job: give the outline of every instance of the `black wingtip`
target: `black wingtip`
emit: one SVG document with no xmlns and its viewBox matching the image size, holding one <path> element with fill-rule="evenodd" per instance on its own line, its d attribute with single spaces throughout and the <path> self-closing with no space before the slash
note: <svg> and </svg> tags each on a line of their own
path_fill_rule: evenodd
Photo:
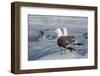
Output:
<svg viewBox="0 0 100 76">
<path fill-rule="evenodd" d="M 75 49 L 71 47 L 67 47 L 66 49 L 71 50 L 69 51 L 75 50 Z"/>
<path fill-rule="evenodd" d="M 85 44 L 80 43 L 77 43 L 75 44 L 80 46 Z"/>
</svg>

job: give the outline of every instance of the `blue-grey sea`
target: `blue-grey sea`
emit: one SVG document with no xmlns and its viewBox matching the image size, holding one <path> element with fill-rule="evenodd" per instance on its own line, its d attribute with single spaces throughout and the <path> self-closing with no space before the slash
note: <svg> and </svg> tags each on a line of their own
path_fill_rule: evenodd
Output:
<svg viewBox="0 0 100 76">
<path fill-rule="evenodd" d="M 84 58 L 88 58 L 88 17 L 83 17 L 67 16 L 51 16 L 35 15 L 28 15 L 28 58 L 29 62 L 31 60 L 48 60 L 65 59 L 75 59 Z M 61 49 L 57 44 L 57 35 L 54 31 L 58 28 L 63 28 L 63 27 L 67 29 L 68 31 L 68 35 L 75 36 L 78 42 L 82 43 L 84 45 L 77 46 L 79 45 L 71 46 L 76 49 L 71 52 L 66 52 L 66 54 L 62 54 L 62 55 L 60 54 L 61 50 Z"/>
</svg>

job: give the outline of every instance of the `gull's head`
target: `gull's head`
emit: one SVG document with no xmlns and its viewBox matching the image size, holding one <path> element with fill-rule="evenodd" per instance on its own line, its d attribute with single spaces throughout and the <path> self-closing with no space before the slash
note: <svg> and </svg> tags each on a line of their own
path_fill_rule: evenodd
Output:
<svg viewBox="0 0 100 76">
<path fill-rule="evenodd" d="M 58 33 L 60 32 L 60 28 L 58 28 L 53 32 Z"/>
<path fill-rule="evenodd" d="M 56 33 L 58 37 L 61 37 L 62 35 L 61 29 L 59 28 L 57 28 L 54 32 Z"/>
</svg>

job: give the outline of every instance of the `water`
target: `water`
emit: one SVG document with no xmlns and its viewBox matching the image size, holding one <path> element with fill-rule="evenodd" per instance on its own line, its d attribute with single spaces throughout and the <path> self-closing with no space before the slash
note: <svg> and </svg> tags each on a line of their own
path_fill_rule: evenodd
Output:
<svg viewBox="0 0 100 76">
<path fill-rule="evenodd" d="M 86 58 L 88 57 L 88 53 L 87 46 L 88 48 L 87 42 L 88 38 L 86 37 L 87 35 L 87 30 L 88 32 L 87 26 L 87 22 L 88 18 L 86 17 L 66 17 L 50 16 L 37 16 L 31 15 L 27 18 L 29 18 L 28 22 L 29 26 L 28 31 L 29 29 L 28 40 L 29 38 L 28 47 L 28 60 L 47 60 L 64 59 L 73 59 Z M 62 49 L 58 47 L 57 42 L 57 34 L 54 32 L 56 28 L 61 28 L 63 27 L 67 28 L 69 36 L 70 35 L 75 36 L 78 41 L 79 42 L 85 45 L 77 46 L 73 45 L 75 46 L 73 46 L 76 50 L 72 52 L 67 52 L 66 54 L 60 55 L 61 50 Z"/>
</svg>

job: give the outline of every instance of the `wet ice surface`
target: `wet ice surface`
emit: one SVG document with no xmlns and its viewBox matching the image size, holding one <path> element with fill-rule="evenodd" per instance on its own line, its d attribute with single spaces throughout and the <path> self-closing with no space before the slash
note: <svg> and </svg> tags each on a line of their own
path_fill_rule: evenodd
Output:
<svg viewBox="0 0 100 76">
<path fill-rule="evenodd" d="M 59 22 L 59 18 L 55 17 L 44 17 L 46 18 L 39 16 L 30 16 L 29 19 L 29 35 L 28 40 L 29 38 L 28 47 L 28 60 L 47 60 L 64 59 L 72 59 L 87 58 L 88 56 L 87 43 L 87 39 L 89 39 L 85 36 L 87 36 L 87 18 L 83 17 L 82 18 L 74 17 L 76 18 L 70 17 L 61 17 Z M 74 52 L 74 49 L 71 53 L 69 50 L 65 53 L 61 55 L 60 52 L 61 54 L 61 48 L 58 47 L 57 43 L 57 39 L 56 39 L 57 37 L 55 32 L 54 31 L 54 30 L 59 27 L 59 28 L 66 27 L 68 30 L 69 35 L 75 36 L 78 41 L 79 42 L 83 44 L 85 44 L 80 46 L 76 45 L 71 46 L 76 49 L 75 50 Z M 54 20 L 51 22 L 49 21 Z"/>
</svg>

